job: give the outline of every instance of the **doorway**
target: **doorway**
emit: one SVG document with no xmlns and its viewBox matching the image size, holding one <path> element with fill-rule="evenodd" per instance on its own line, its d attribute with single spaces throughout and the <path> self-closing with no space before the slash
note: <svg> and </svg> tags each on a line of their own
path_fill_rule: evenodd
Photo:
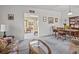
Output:
<svg viewBox="0 0 79 59">
<path fill-rule="evenodd" d="M 24 14 L 24 26 L 25 38 L 27 38 L 38 37 L 39 35 L 39 28 L 38 24 L 39 20 L 38 21 L 38 16 L 29 14 Z"/>
</svg>

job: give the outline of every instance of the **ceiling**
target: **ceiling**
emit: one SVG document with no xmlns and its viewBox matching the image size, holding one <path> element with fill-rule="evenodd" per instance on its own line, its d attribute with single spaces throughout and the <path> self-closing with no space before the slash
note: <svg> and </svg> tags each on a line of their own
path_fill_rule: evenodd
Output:
<svg viewBox="0 0 79 59">
<path fill-rule="evenodd" d="M 29 7 L 31 7 L 41 9 L 53 10 L 61 12 L 69 10 L 69 6 L 70 6 L 72 10 L 76 10 L 79 9 L 79 5 L 29 5 Z"/>
</svg>

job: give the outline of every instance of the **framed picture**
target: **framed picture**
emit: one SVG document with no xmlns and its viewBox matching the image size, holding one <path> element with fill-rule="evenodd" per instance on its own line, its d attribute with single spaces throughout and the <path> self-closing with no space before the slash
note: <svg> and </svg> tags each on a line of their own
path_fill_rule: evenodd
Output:
<svg viewBox="0 0 79 59">
<path fill-rule="evenodd" d="M 53 24 L 54 22 L 54 18 L 52 17 L 48 17 L 48 22 L 49 24 Z"/>
<path fill-rule="evenodd" d="M 8 14 L 8 20 L 14 20 L 14 14 Z"/>
<path fill-rule="evenodd" d="M 58 18 L 55 18 L 55 22 L 58 22 Z"/>
<path fill-rule="evenodd" d="M 47 21 L 47 17 L 45 15 L 43 18 L 43 22 L 46 22 Z"/>
</svg>

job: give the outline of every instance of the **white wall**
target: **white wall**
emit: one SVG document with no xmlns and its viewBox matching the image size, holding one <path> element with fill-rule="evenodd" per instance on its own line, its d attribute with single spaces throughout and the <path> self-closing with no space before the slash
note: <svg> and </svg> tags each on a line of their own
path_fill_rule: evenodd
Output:
<svg viewBox="0 0 79 59">
<path fill-rule="evenodd" d="M 0 7 L 0 24 L 2 21 L 2 14 L 1 16 L 2 12 L 2 9 Z"/>
<path fill-rule="evenodd" d="M 6 33 L 9 35 L 13 35 L 17 38 L 15 39 L 24 39 L 24 13 L 25 13 L 29 12 L 27 11 L 31 9 L 31 10 L 35 10 L 36 14 L 35 12 L 35 15 L 38 15 L 39 19 L 39 33 L 40 31 L 39 35 L 41 36 L 51 34 L 50 28 L 50 24 L 49 26 L 48 22 L 43 22 L 43 16 L 49 16 L 58 17 L 59 19 L 60 20 L 61 20 L 61 13 L 56 11 L 51 10 L 53 11 L 48 10 L 38 9 L 30 7 L 24 6 L 0 6 L 0 9 L 2 9 L 1 13 L 2 12 L 1 14 L 0 14 L 2 18 L 0 21 L 1 23 L 2 25 L 2 23 L 8 25 L 9 27 L 9 31 Z M 8 15 L 9 13 L 13 13 L 15 18 L 14 20 L 8 20 Z M 57 25 L 56 23 L 55 23 L 57 27 L 59 23 L 61 25 L 60 21 Z"/>
</svg>

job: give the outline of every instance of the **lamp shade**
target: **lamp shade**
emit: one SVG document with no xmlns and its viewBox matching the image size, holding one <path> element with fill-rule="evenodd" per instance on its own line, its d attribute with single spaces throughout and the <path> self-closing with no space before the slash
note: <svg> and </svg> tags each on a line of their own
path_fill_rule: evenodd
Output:
<svg viewBox="0 0 79 59">
<path fill-rule="evenodd" d="M 1 25 L 0 30 L 1 32 L 5 32 L 6 30 L 6 25 L 2 24 Z"/>
</svg>

